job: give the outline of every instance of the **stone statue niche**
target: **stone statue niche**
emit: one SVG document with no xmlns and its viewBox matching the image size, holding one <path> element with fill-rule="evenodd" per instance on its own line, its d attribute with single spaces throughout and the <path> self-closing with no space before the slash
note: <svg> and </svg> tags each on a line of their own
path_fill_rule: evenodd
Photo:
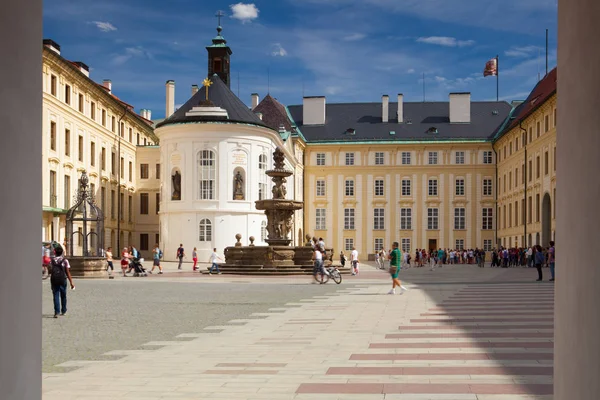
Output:
<svg viewBox="0 0 600 400">
<path fill-rule="evenodd" d="M 245 200 L 244 185 L 244 177 L 242 174 L 240 169 L 239 168 L 235 170 L 233 180 L 233 200 Z"/>
<path fill-rule="evenodd" d="M 171 200 L 175 200 L 176 201 L 181 200 L 181 179 L 182 177 L 180 171 L 176 169 L 172 175 L 171 177 L 172 179 L 172 195 Z"/>
</svg>

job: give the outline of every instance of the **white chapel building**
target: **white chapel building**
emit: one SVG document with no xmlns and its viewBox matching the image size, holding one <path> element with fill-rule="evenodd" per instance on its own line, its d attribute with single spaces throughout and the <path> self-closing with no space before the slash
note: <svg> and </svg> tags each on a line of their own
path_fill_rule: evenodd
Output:
<svg viewBox="0 0 600 400">
<path fill-rule="evenodd" d="M 221 253 L 226 246 L 234 246 L 236 233 L 242 234 L 242 245 L 250 244 L 249 237 L 254 236 L 254 245 L 266 245 L 266 217 L 263 212 L 255 209 L 255 201 L 271 197 L 272 184 L 265 172 L 272 167 L 272 152 L 280 146 L 286 154 L 287 168 L 295 172 L 287 181 L 287 198 L 302 201 L 302 162 L 305 143 L 290 124 L 283 106 L 269 115 L 269 121 L 263 119 L 258 108 L 280 104 L 268 95 L 259 106 L 258 95 L 252 95 L 253 109 L 246 106 L 230 89 L 230 56 L 232 52 L 217 27 L 218 34 L 208 48 L 208 77 L 211 86 L 192 87 L 192 97 L 175 111 L 174 99 L 175 81 L 166 81 L 166 118 L 155 125 L 155 134 L 159 140 L 158 148 L 149 150 L 145 157 L 156 159 L 147 163 L 160 165 L 160 244 L 167 260 L 174 260 L 177 247 L 182 243 L 190 260 L 193 247 L 197 247 L 199 260 L 207 260 L 214 247 Z M 303 213 L 299 211 L 294 222 L 293 246 L 302 242 Z M 276 115 L 281 117 L 280 123 L 275 127 Z"/>
</svg>

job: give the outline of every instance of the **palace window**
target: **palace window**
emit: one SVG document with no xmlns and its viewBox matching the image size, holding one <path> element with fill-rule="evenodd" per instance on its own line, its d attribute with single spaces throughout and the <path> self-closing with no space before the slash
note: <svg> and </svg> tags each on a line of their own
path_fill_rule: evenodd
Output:
<svg viewBox="0 0 600 400">
<path fill-rule="evenodd" d="M 465 208 L 455 208 L 454 211 L 454 229 L 457 230 L 464 230 L 466 225 L 466 212 Z"/>
<path fill-rule="evenodd" d="M 70 135 L 70 131 L 69 129 L 65 129 L 65 156 L 70 156 Z"/>
<path fill-rule="evenodd" d="M 355 209 L 351 208 L 348 208 L 344 209 L 344 229 L 347 230 L 354 230 L 355 228 Z"/>
<path fill-rule="evenodd" d="M 409 253 L 411 248 L 411 242 L 410 238 L 402 238 L 401 241 L 401 251 L 405 253 Z"/>
<path fill-rule="evenodd" d="M 537 156 L 536 159 L 536 178 L 540 178 L 541 167 L 540 162 L 540 156 Z"/>
<path fill-rule="evenodd" d="M 316 230 L 326 230 L 326 209 L 324 208 L 320 208 L 316 209 Z"/>
<path fill-rule="evenodd" d="M 133 198 L 130 194 L 128 197 L 128 222 L 132 223 L 133 221 Z"/>
<path fill-rule="evenodd" d="M 376 152 L 375 155 L 375 165 L 384 165 L 384 153 L 382 152 Z"/>
<path fill-rule="evenodd" d="M 544 131 L 547 132 L 549 131 L 549 115 L 545 115 Z"/>
<path fill-rule="evenodd" d="M 374 250 L 376 253 L 382 250 L 383 248 L 383 238 L 375 238 L 374 241 Z"/>
<path fill-rule="evenodd" d="M 210 150 L 200 150 L 197 155 L 197 162 L 199 185 L 198 199 L 203 200 L 212 200 L 216 198 L 216 172 L 215 153 Z"/>
<path fill-rule="evenodd" d="M 95 142 L 91 142 L 90 145 L 90 163 L 92 167 L 95 166 L 95 157 L 96 153 Z"/>
<path fill-rule="evenodd" d="M 345 196 L 351 197 L 354 196 L 354 180 L 346 180 L 345 183 Z"/>
<path fill-rule="evenodd" d="M 439 209 L 435 208 L 428 208 L 427 210 L 428 220 L 428 224 L 427 229 L 430 230 L 437 230 L 439 225 L 438 222 L 439 213 Z"/>
<path fill-rule="evenodd" d="M 55 122 L 51 122 L 50 125 L 50 149 L 54 151 L 56 151 L 56 124 Z"/>
<path fill-rule="evenodd" d="M 155 167 L 155 177 L 156 179 L 160 179 L 160 168 L 161 166 L 158 162 Z"/>
<path fill-rule="evenodd" d="M 482 229 L 485 230 L 491 230 L 493 226 L 493 208 L 483 208 L 482 211 Z"/>
<path fill-rule="evenodd" d="M 212 224 L 210 220 L 208 219 L 202 219 L 199 224 L 199 241 L 202 242 L 208 242 L 212 241 Z"/>
<path fill-rule="evenodd" d="M 55 75 L 51 75 L 50 89 L 50 93 L 54 96 L 58 95 L 57 94 L 57 78 Z"/>
<path fill-rule="evenodd" d="M 536 194 L 536 222 L 540 222 L 540 213 L 541 209 L 540 194 Z"/>
<path fill-rule="evenodd" d="M 116 217 L 116 208 L 115 203 L 116 205 L 116 194 L 115 190 L 111 190 L 110 206 L 111 210 L 111 219 L 113 219 L 113 221 Z"/>
<path fill-rule="evenodd" d="M 84 98 L 83 94 L 80 93 L 78 97 L 78 108 L 79 112 L 83 113 L 84 111 Z"/>
<path fill-rule="evenodd" d="M 430 165 L 434 165 L 438 164 L 438 153 L 436 152 L 429 152 L 428 155 L 428 164 Z"/>
<path fill-rule="evenodd" d="M 455 249 L 458 250 L 464 250 L 464 239 L 456 239 L 455 242 Z"/>
<path fill-rule="evenodd" d="M 492 179 L 487 178 L 483 180 L 483 196 L 492 196 Z"/>
<path fill-rule="evenodd" d="M 491 251 L 492 249 L 492 240 L 490 239 L 484 239 L 483 244 L 483 250 L 486 251 Z"/>
<path fill-rule="evenodd" d="M 455 163 L 458 164 L 465 164 L 465 152 L 463 151 L 456 151 L 455 156 Z"/>
<path fill-rule="evenodd" d="M 149 177 L 149 164 L 142 163 L 144 164 L 140 164 L 140 179 L 148 179 Z"/>
<path fill-rule="evenodd" d="M 107 115 L 106 114 L 106 110 L 104 109 L 102 109 L 101 116 L 101 121 L 103 126 L 106 127 L 107 123 L 107 118 L 106 120 Z"/>
<path fill-rule="evenodd" d="M 155 208 L 155 214 L 158 215 L 160 211 L 160 193 L 156 193 L 155 196 L 156 207 Z"/>
<path fill-rule="evenodd" d="M 409 152 L 402 152 L 401 157 L 401 161 L 402 165 L 410 165 L 411 163 L 411 153 Z"/>
<path fill-rule="evenodd" d="M 116 131 L 116 120 L 115 116 L 112 116 L 111 119 L 111 129 L 114 134 Z"/>
<path fill-rule="evenodd" d="M 537 121 L 536 126 L 536 138 L 539 138 L 540 137 L 541 129 L 541 125 L 540 121 Z"/>
<path fill-rule="evenodd" d="M 128 130 L 128 140 L 131 144 L 133 141 L 133 129 L 130 127 Z"/>
<path fill-rule="evenodd" d="M 128 178 L 129 182 L 132 182 L 133 180 L 133 166 L 132 161 L 129 161 L 128 166 Z"/>
<path fill-rule="evenodd" d="M 375 196 L 384 196 L 384 181 L 379 179 L 377 180 L 375 180 Z"/>
<path fill-rule="evenodd" d="M 486 164 L 492 164 L 492 151 L 484 151 L 483 154 L 483 163 Z"/>
<path fill-rule="evenodd" d="M 326 195 L 325 188 L 325 180 L 317 180 L 316 183 L 316 196 L 324 196 Z"/>
<path fill-rule="evenodd" d="M 149 248 L 149 235 L 146 233 L 142 233 L 144 234 L 140 234 L 140 250 L 145 251 L 147 251 Z"/>
<path fill-rule="evenodd" d="M 431 196 L 438 196 L 438 183 L 437 179 L 429 179 L 428 184 L 428 195 Z"/>
<path fill-rule="evenodd" d="M 96 106 L 95 102 L 91 102 L 90 107 L 90 118 L 95 121 L 96 117 Z"/>
<path fill-rule="evenodd" d="M 400 229 L 403 230 L 412 230 L 412 209 L 410 208 L 401 208 L 400 211 Z"/>
<path fill-rule="evenodd" d="M 316 162 L 317 166 L 324 166 L 325 164 L 325 153 L 317 153 L 316 156 Z"/>
<path fill-rule="evenodd" d="M 381 230 L 385 229 L 385 209 L 383 208 L 375 208 L 374 211 L 374 229 L 377 230 Z"/>
<path fill-rule="evenodd" d="M 544 155 L 544 169 L 545 175 L 548 175 L 549 173 L 549 153 L 546 151 Z"/>
<path fill-rule="evenodd" d="M 80 135 L 78 138 L 78 160 L 81 162 L 83 162 L 84 154 L 84 141 L 83 136 Z"/>
<path fill-rule="evenodd" d="M 345 153 L 345 165 L 349 166 L 354 165 L 354 153 Z"/>
<path fill-rule="evenodd" d="M 71 180 L 69 175 L 65 175 L 64 178 L 64 209 L 68 209 L 70 208 L 71 200 L 70 189 L 71 191 Z"/>
<path fill-rule="evenodd" d="M 351 251 L 354 247 L 354 239 L 352 238 L 346 238 L 344 239 L 345 243 L 345 251 Z"/>
<path fill-rule="evenodd" d="M 411 180 L 409 179 L 403 179 L 402 182 L 402 196 L 411 196 Z"/>
<path fill-rule="evenodd" d="M 143 215 L 148 215 L 149 213 L 149 197 L 148 193 L 140 193 L 140 214 Z"/>
<path fill-rule="evenodd" d="M 71 103 L 71 88 L 69 85 L 65 85 L 65 96 L 64 100 L 66 104 L 70 105 Z"/>
<path fill-rule="evenodd" d="M 259 157 L 259 170 L 260 174 L 259 179 L 259 200 L 267 199 L 267 186 L 268 186 L 267 182 L 268 176 L 266 175 L 267 165 L 267 158 L 266 154 L 260 154 Z"/>
<path fill-rule="evenodd" d="M 455 195 L 458 196 L 464 196 L 465 194 L 465 180 L 461 178 L 462 179 L 456 179 L 455 184 Z"/>
<path fill-rule="evenodd" d="M 532 160 L 529 160 L 528 165 L 528 174 L 529 182 L 533 181 L 532 180 L 533 168 L 532 164 Z"/>
</svg>

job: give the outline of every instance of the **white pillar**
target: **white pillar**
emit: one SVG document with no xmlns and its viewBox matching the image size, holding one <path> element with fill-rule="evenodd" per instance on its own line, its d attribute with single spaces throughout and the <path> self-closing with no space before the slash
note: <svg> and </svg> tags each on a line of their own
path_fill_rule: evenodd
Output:
<svg viewBox="0 0 600 400">
<path fill-rule="evenodd" d="M 0 94 L 0 119 L 3 123 L 3 144 L 0 150 L 0 170 L 8 171 L 12 184 L 9 192 L 2 195 L 2 207 L 0 211 L 0 240 L 5 248 L 3 263 L 16 267 L 3 269 L 3 276 L 0 282 L 0 397 L 5 400 L 41 399 L 41 348 L 42 294 L 39 268 L 16 268 L 18 266 L 39 266 L 41 251 L 40 230 L 42 195 L 42 154 L 42 132 L 47 134 L 49 127 L 42 131 L 42 0 L 33 0 L 25 2 L 4 2 L 0 16 L 0 37 L 7 38 L 3 42 L 4 57 L 0 57 L 0 70 L 5 77 Z"/>
<path fill-rule="evenodd" d="M 597 154 L 600 147 L 600 137 L 597 132 L 600 121 L 598 110 L 600 87 L 600 75 L 597 70 L 600 60 L 600 53 L 597 43 L 600 32 L 600 3 L 596 0 L 559 0 L 558 73 L 557 182 L 557 272 L 555 310 L 554 400 L 594 400 L 600 397 L 600 289 L 600 271 L 594 249 L 598 246 L 600 236 L 597 228 L 600 222 L 597 205 L 600 194 L 600 159 Z M 577 254 L 577 259 L 573 260 L 572 254 Z"/>
</svg>

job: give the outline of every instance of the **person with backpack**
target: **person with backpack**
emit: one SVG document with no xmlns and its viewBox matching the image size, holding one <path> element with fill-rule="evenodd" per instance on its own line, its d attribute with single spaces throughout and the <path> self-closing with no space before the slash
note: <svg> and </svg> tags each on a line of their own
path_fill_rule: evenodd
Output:
<svg viewBox="0 0 600 400">
<path fill-rule="evenodd" d="M 178 259 L 179 260 L 178 265 L 178 269 L 180 270 L 182 269 L 182 265 L 183 259 L 185 255 L 183 244 L 180 244 L 179 249 L 178 247 L 176 256 Z"/>
<path fill-rule="evenodd" d="M 534 257 L 534 262 L 538 273 L 538 277 L 537 281 L 542 281 L 543 279 L 542 270 L 542 266 L 544 262 L 545 257 L 544 256 L 542 247 L 539 245 L 535 245 L 534 248 L 535 248 Z"/>
<path fill-rule="evenodd" d="M 153 264 L 152 269 L 148 272 L 153 273 L 155 267 L 158 267 L 159 271 L 158 275 L 159 274 L 163 274 L 163 270 L 161 265 L 160 264 L 160 259 L 161 259 L 163 255 L 162 251 L 159 247 L 159 243 L 156 243 L 154 248 L 153 251 Z"/>
<path fill-rule="evenodd" d="M 70 284 L 71 289 L 74 290 L 75 288 L 70 272 L 70 265 L 67 259 L 63 255 L 63 251 L 61 247 L 57 247 L 55 250 L 55 258 L 51 260 L 51 277 L 50 275 L 52 294 L 53 292 L 54 312 L 54 318 L 58 318 L 59 314 L 63 316 L 67 313 L 67 279 Z"/>
</svg>

